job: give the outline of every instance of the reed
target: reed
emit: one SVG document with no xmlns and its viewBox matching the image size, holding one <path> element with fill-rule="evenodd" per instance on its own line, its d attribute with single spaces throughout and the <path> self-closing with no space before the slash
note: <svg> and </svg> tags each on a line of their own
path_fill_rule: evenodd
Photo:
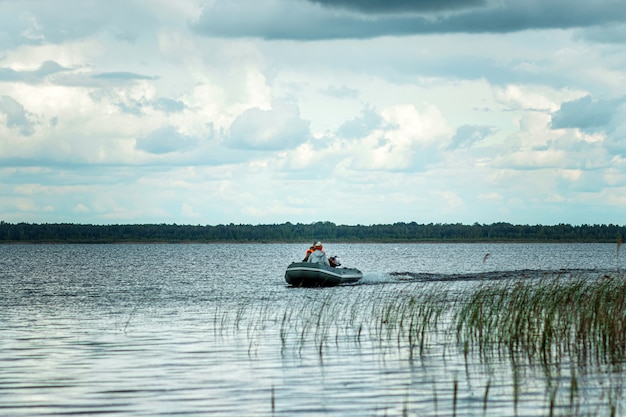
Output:
<svg viewBox="0 0 626 417">
<path fill-rule="evenodd" d="M 458 392 L 458 382 L 456 378 L 455 377 L 453 384 L 453 405 L 452 410 L 453 408 L 452 416 L 455 417 L 456 415 L 457 406 Z"/>
<path fill-rule="evenodd" d="M 489 366 L 492 362 L 508 361 L 510 366 L 512 405 L 516 414 L 522 400 L 526 372 L 521 366 L 545 372 L 546 414 L 555 415 L 564 411 L 572 415 L 581 415 L 579 377 L 590 369 L 605 375 L 621 370 L 626 358 L 626 282 L 620 272 L 614 275 L 598 276 L 547 275 L 538 279 L 521 278 L 509 281 L 488 281 L 453 287 L 444 283 L 420 283 L 384 286 L 364 286 L 346 291 L 331 288 L 314 290 L 275 304 L 261 303 L 246 303 L 236 307 L 217 305 L 213 316 L 214 335 L 244 337 L 248 339 L 250 355 L 261 344 L 276 338 L 282 356 L 291 353 L 296 355 L 315 354 L 321 359 L 347 346 L 374 350 L 383 358 L 388 353 L 412 361 L 421 359 L 427 362 L 429 351 L 445 346 L 443 355 L 461 355 L 465 358 L 467 381 L 471 378 L 468 364 Z M 611 414 L 615 415 L 621 400 L 619 382 L 607 385 L 607 395 Z M 489 396 L 493 393 L 495 384 L 491 376 L 481 382 L 483 415 L 488 415 Z M 452 414 L 456 413 L 461 402 L 459 382 L 455 376 L 452 389 Z M 433 395 L 435 415 L 438 409 L 437 391 Z M 408 413 L 409 400 L 402 407 L 403 414 Z"/>
<path fill-rule="evenodd" d="M 486 384 L 485 386 L 485 390 L 483 398 L 483 415 L 487 416 L 488 403 L 489 391 L 491 384 L 491 379 L 489 379 Z"/>
<path fill-rule="evenodd" d="M 475 354 L 486 364 L 496 357 L 508 356 L 514 361 L 524 361 L 548 368 L 572 361 L 578 366 L 605 365 L 621 366 L 626 360 L 626 282 L 620 274 L 614 276 L 590 277 L 548 276 L 541 279 L 524 279 L 484 283 L 454 295 L 443 284 L 411 285 L 373 293 L 364 292 L 357 297 L 339 296 L 333 291 L 320 291 L 297 301 L 271 306 L 264 304 L 245 304 L 235 308 L 216 305 L 213 319 L 214 335 L 245 331 L 250 343 L 258 343 L 259 335 L 278 330 L 281 348 L 296 347 L 299 352 L 308 346 L 314 346 L 320 356 L 330 344 L 374 342 L 383 350 L 394 349 L 406 352 L 409 359 L 423 356 L 430 344 L 440 342 L 442 337 L 450 337 L 456 342 L 465 358 Z"/>
<path fill-rule="evenodd" d="M 570 279 L 565 277 L 535 281 L 520 281 L 483 286 L 470 296 L 467 302 L 456 311 L 455 317 L 458 340 L 478 349 L 483 359 L 488 359 L 487 352 L 495 348 L 517 358 L 523 357 L 531 363 L 540 363 L 546 366 L 560 363 L 565 360 L 572 360 L 580 366 L 599 364 L 621 365 L 626 358 L 626 282 L 620 277 L 603 276 L 595 279 L 583 278 Z"/>
</svg>

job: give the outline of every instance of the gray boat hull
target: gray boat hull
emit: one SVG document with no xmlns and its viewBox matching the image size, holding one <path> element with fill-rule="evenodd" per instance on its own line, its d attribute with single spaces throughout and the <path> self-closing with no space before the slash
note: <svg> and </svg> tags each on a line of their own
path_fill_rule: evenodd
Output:
<svg viewBox="0 0 626 417">
<path fill-rule="evenodd" d="M 287 283 L 293 286 L 303 287 L 326 286 L 332 286 L 349 283 L 353 283 L 359 281 L 363 276 L 362 272 L 357 269 L 351 268 L 334 268 L 323 264 L 303 262 L 293 262 L 287 269 L 285 273 L 285 279 Z"/>
</svg>

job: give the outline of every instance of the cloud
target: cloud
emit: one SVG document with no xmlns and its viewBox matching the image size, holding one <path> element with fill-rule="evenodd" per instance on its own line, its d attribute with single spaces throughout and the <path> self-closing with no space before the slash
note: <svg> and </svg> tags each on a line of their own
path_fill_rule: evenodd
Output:
<svg viewBox="0 0 626 417">
<path fill-rule="evenodd" d="M 623 22 L 626 17 L 626 8 L 622 7 L 620 0 L 579 1 L 563 0 L 545 1 L 541 0 L 472 1 L 466 9 L 460 1 L 437 2 L 433 1 L 369 1 L 361 3 L 355 0 L 342 0 L 338 2 L 327 0 L 271 0 L 263 2 L 249 0 L 243 1 L 219 0 L 205 6 L 199 17 L 191 26 L 198 33 L 209 36 L 226 37 L 257 37 L 267 39 L 313 40 L 349 38 L 369 38 L 383 36 L 403 36 L 419 34 L 450 33 L 507 33 L 537 29 L 561 29 L 587 27 Z"/>
<path fill-rule="evenodd" d="M 187 151 L 194 148 L 197 144 L 199 140 L 181 133 L 173 126 L 164 126 L 144 136 L 137 138 L 136 143 L 136 148 L 153 154 L 163 154 Z"/>
<path fill-rule="evenodd" d="M 542 112 L 547 112 L 556 110 L 559 106 L 558 102 L 550 97 L 545 91 L 538 91 L 532 86 L 516 84 L 510 84 L 503 87 L 494 88 L 494 95 L 497 102 L 507 107 L 508 111 L 522 110 L 526 110 Z"/>
<path fill-rule="evenodd" d="M 338 136 L 346 138 L 355 138 L 364 137 L 371 133 L 375 129 L 382 127 L 384 120 L 375 110 L 368 107 L 366 107 L 357 118 L 347 121 L 338 128 L 337 133 Z"/>
<path fill-rule="evenodd" d="M 251 108 L 246 110 L 233 121 L 226 142 L 228 146 L 240 149 L 263 150 L 275 150 L 292 148 L 305 141 L 310 137 L 309 122 L 300 118 L 298 109 L 295 105 L 287 103 L 275 103 L 273 108 L 268 110 L 257 108 Z"/>
<path fill-rule="evenodd" d="M 609 210 L 608 197 L 626 187 L 626 59 L 623 51 L 626 17 L 622 0 L 527 0 L 217 0 L 76 2 L 71 0 L 39 1 L 0 1 L 0 196 L 0 218 L 11 221 L 162 222 L 270 222 L 332 220 L 336 222 L 457 221 L 623 222 L 623 199 Z M 457 204 L 458 210 L 443 213 L 446 204 Z M 76 206 L 89 209 L 82 214 L 72 211 Z"/>
<path fill-rule="evenodd" d="M 19 43 L 23 44 L 38 45 L 48 43 L 61 43 L 69 39 L 75 39 L 88 37 L 105 30 L 118 39 L 127 41 L 136 39 L 146 27 L 154 23 L 154 13 L 149 8 L 145 8 L 138 2 L 122 2 L 115 0 L 107 2 L 90 3 L 86 2 L 76 2 L 68 0 L 38 2 L 32 7 L 25 7 L 18 1 L 10 1 L 0 2 L 0 25 L 7 33 L 6 37 L 0 38 L 0 50 L 5 47 Z"/>
<path fill-rule="evenodd" d="M 496 192 L 491 192 L 489 193 L 485 193 L 478 195 L 478 199 L 480 200 L 493 201 L 502 201 L 504 197 L 500 194 Z"/>
<path fill-rule="evenodd" d="M 0 97 L 0 115 L 4 115 L 6 118 L 6 126 L 9 128 L 17 128 L 22 136 L 29 136 L 35 133 L 35 126 L 34 122 L 30 120 L 30 116 L 22 104 L 11 97 L 4 95 Z"/>
<path fill-rule="evenodd" d="M 411 105 L 397 105 L 381 111 L 380 116 L 384 122 L 379 128 L 374 129 L 366 136 L 352 141 L 351 160 L 350 167 L 356 170 L 408 171 L 422 171 L 429 165 L 436 163 L 440 158 L 440 149 L 450 136 L 450 130 L 440 110 L 432 105 L 420 110 Z M 371 114 L 368 118 L 375 119 Z"/>
<path fill-rule="evenodd" d="M 168 113 L 174 113 L 183 111 L 186 107 L 185 103 L 181 101 L 173 99 L 166 97 L 161 97 L 152 101 L 152 106 L 156 109 Z"/>
<path fill-rule="evenodd" d="M 70 69 L 64 67 L 53 61 L 44 61 L 37 70 L 28 70 L 18 71 L 8 67 L 0 68 L 0 81 L 11 82 L 38 83 L 42 82 L 47 76 L 66 71 L 70 71 Z"/>
<path fill-rule="evenodd" d="M 551 124 L 552 129 L 573 128 L 578 128 L 586 132 L 591 132 L 606 129 L 613 118 L 614 113 L 619 104 L 624 102 L 624 99 L 616 100 L 617 99 L 601 100 L 594 99 L 588 95 L 575 100 L 562 103 L 560 109 L 553 114 Z"/>
<path fill-rule="evenodd" d="M 96 79 L 100 79 L 116 81 L 124 81 L 147 80 L 157 80 L 159 77 L 143 75 L 130 72 L 107 72 L 93 75 L 92 77 Z"/>
<path fill-rule="evenodd" d="M 582 30 L 577 33 L 577 37 L 579 40 L 583 40 L 600 43 L 609 44 L 622 44 L 626 43 L 626 24 L 620 22 L 611 24 L 593 27 Z"/>
<path fill-rule="evenodd" d="M 343 85 L 341 87 L 335 86 L 330 86 L 326 88 L 321 90 L 321 92 L 330 96 L 342 99 L 354 99 L 358 97 L 358 90 L 353 89 Z"/>
<path fill-rule="evenodd" d="M 307 0 L 312 3 L 321 5 L 332 8 L 339 8 L 367 13 L 400 13 L 413 12 L 436 11 L 452 11 L 461 9 L 465 9 L 469 7 L 482 6 L 486 5 L 487 0 L 422 0 L 418 1 L 412 0 Z"/>
<path fill-rule="evenodd" d="M 458 128 L 447 149 L 455 149 L 469 147 L 478 142 L 495 133 L 496 129 L 488 126 L 481 126 L 463 125 Z"/>
</svg>

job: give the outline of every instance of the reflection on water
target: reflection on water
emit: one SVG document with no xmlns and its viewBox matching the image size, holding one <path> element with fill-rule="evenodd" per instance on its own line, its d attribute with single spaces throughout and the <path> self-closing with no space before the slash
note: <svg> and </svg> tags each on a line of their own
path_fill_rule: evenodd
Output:
<svg viewBox="0 0 626 417">
<path fill-rule="evenodd" d="M 450 314 L 468 292 L 485 284 L 513 279 L 549 280 L 616 275 L 624 256 L 612 245 L 488 245 L 484 244 L 352 245 L 326 244 L 327 249 L 341 256 L 344 265 L 357 267 L 365 273 L 362 283 L 342 287 L 305 289 L 287 287 L 282 276 L 287 264 L 302 257 L 307 245 L 38 245 L 0 246 L 0 415 L 93 414 L 147 415 L 326 415 L 330 416 L 453 415 L 592 415 L 624 412 L 620 367 L 601 365 L 580 369 L 563 361 L 557 366 L 512 361 L 495 349 L 492 356 L 458 343 Z M 408 315 L 409 309 L 432 308 L 438 322 L 420 323 L 397 320 Z M 407 332 L 408 327 L 422 329 L 420 333 Z M 412 296 L 415 302 L 399 302 Z"/>
</svg>

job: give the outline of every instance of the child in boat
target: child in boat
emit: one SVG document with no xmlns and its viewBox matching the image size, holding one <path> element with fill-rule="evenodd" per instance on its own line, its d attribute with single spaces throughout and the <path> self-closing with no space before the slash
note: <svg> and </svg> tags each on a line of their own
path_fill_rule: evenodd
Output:
<svg viewBox="0 0 626 417">
<path fill-rule="evenodd" d="M 303 258 L 302 262 L 308 262 L 308 260 L 312 252 L 313 253 L 315 251 L 315 247 L 316 243 L 314 242 L 312 246 L 307 250 L 304 259 Z M 319 243 L 321 246 L 321 242 L 316 242 Z"/>
</svg>

